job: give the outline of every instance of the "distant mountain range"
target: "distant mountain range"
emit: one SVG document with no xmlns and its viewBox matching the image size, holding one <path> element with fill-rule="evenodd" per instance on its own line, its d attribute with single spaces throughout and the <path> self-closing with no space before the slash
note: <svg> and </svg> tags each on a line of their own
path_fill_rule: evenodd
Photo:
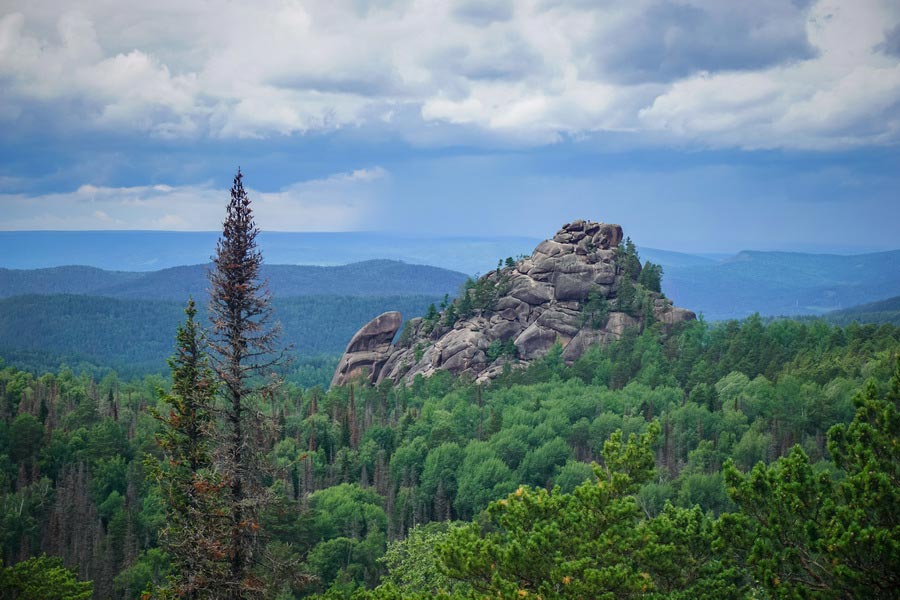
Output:
<svg viewBox="0 0 900 600">
<path fill-rule="evenodd" d="M 196 299 L 203 315 L 207 298 L 207 265 L 193 265 L 146 272 L 107 271 L 92 267 L 75 266 L 28 270 L 0 269 L 0 355 L 17 366 L 53 369 L 63 360 L 71 365 L 83 363 L 112 367 L 126 376 L 165 371 L 165 357 L 171 354 L 176 326 L 184 319 L 183 309 L 189 295 Z M 445 269 L 386 260 L 373 260 L 334 267 L 281 265 L 264 265 L 263 276 L 268 279 L 276 317 L 283 327 L 281 339 L 299 357 L 340 354 L 359 327 L 386 310 L 399 310 L 408 318 L 424 314 L 429 304 L 439 304 L 446 294 L 455 295 L 468 276 Z"/>
<path fill-rule="evenodd" d="M 0 268 L 0 355 L 19 364 L 52 368 L 62 360 L 111 366 L 130 374 L 162 371 L 187 297 L 192 294 L 202 307 L 208 294 L 205 263 L 149 270 L 148 265 L 164 264 L 197 256 L 204 258 L 215 245 L 215 233 L 133 232 L 0 232 L 0 267 L 85 262 L 93 266 L 54 266 L 36 269 Z M 295 353 L 300 357 L 339 353 L 359 327 L 381 312 L 400 309 L 406 319 L 423 314 L 429 303 L 439 303 L 446 293 L 454 297 L 469 272 L 494 268 L 498 257 L 529 252 L 537 240 L 516 237 L 497 240 L 448 238 L 435 240 L 374 234 L 269 234 L 264 238 L 265 272 L 283 328 L 285 344 L 296 344 Z M 664 266 L 663 291 L 679 305 L 701 313 L 709 320 L 743 318 L 757 311 L 763 316 L 822 315 L 834 322 L 900 322 L 900 251 L 852 255 L 837 255 L 747 251 L 725 259 L 640 247 L 641 257 Z M 286 258 L 316 262 L 347 262 L 348 257 L 372 258 L 375 252 L 427 262 L 466 265 L 459 270 L 381 259 L 331 266 L 274 264 Z M 97 268 L 110 265 L 130 266 L 119 271 Z"/>
<path fill-rule="evenodd" d="M 390 260 L 372 260 L 335 267 L 282 265 L 263 265 L 262 277 L 267 280 L 273 297 L 318 296 L 332 295 L 355 296 L 455 295 L 466 278 L 465 274 L 436 267 L 409 264 Z M 199 300 L 206 297 L 208 265 L 191 265 L 144 272 L 108 271 L 93 267 L 69 266 L 30 270 L 0 269 L 0 298 L 26 294 L 76 294 L 125 299 L 185 301 L 189 295 Z"/>
<path fill-rule="evenodd" d="M 847 325 L 852 322 L 881 324 L 886 323 L 900 327 L 900 296 L 880 301 L 866 304 L 828 313 L 823 318 L 831 323 L 839 325 Z"/>
<path fill-rule="evenodd" d="M 722 262 L 703 258 L 698 261 L 676 256 L 677 261 L 663 255 L 654 260 L 664 265 L 663 290 L 677 305 L 687 307 L 712 320 L 742 318 L 757 312 L 763 315 L 821 315 L 827 312 L 879 300 L 900 294 L 900 250 L 853 255 L 837 255 L 746 251 Z M 652 257 L 653 251 L 643 250 L 641 256 Z"/>
<path fill-rule="evenodd" d="M 651 248 L 640 248 L 641 257 L 664 266 L 663 291 L 679 305 L 692 309 L 710 320 L 741 318 L 757 312 L 765 316 L 794 315 L 818 315 L 900 294 L 900 250 L 856 255 L 840 255 L 745 251 L 724 260 Z M 354 296 L 455 295 L 466 276 L 461 271 L 381 259 L 330 267 L 266 264 L 264 271 L 275 297 L 333 294 Z M 184 300 L 189 294 L 201 299 L 206 293 L 205 265 L 176 266 L 155 271 L 111 271 L 90 267 L 56 267 L 41 269 L 0 269 L 0 297 L 27 294 L 63 293 L 146 300 L 153 299 Z M 486 254 L 496 248 L 472 248 L 463 240 L 441 242 L 458 254 L 464 251 L 482 255 L 481 263 L 497 263 Z M 138 239 L 164 239 L 160 232 L 100 232 Z M 342 239 L 348 242 L 359 234 L 321 234 L 326 246 Z M 9 252 L 0 255 L 0 264 L 11 261 Z M 59 251 L 63 257 L 75 260 L 76 256 Z M 0 232 L 0 244 L 9 237 Z M 28 254 L 20 249 L 14 256 Z M 46 234 L 52 232 L 12 232 Z M 396 247 L 404 247 L 401 239 Z"/>
<path fill-rule="evenodd" d="M 369 232 L 262 232 L 257 239 L 267 264 L 336 266 L 375 259 L 387 259 L 414 264 L 431 265 L 470 274 L 484 273 L 495 267 L 498 259 L 530 252 L 541 239 L 526 237 L 437 237 Z M 182 266 L 207 263 L 214 251 L 219 232 L 125 231 L 0 231 L 0 267 L 15 269 L 31 269 L 73 265 L 87 265 L 114 271 L 150 271 Z"/>
</svg>

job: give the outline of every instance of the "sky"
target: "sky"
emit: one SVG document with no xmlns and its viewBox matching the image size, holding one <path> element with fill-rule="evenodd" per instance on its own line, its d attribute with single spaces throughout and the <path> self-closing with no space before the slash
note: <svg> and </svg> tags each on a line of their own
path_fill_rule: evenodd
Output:
<svg viewBox="0 0 900 600">
<path fill-rule="evenodd" d="M 0 230 L 218 230 L 233 176 L 240 165 L 262 229 L 276 231 L 375 231 L 422 235 L 550 236 L 565 222 L 578 218 L 620 223 L 640 245 L 689 252 L 734 252 L 745 248 L 854 252 L 900 248 L 900 4 L 894 0 L 420 0 L 234 1 L 3 0 L 0 9 Z"/>
</svg>

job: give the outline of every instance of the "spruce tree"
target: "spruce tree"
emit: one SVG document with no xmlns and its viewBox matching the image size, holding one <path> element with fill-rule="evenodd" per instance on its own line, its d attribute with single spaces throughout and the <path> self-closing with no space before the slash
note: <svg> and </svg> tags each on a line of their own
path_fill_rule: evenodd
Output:
<svg viewBox="0 0 900 600">
<path fill-rule="evenodd" d="M 150 474 L 157 482 L 166 504 L 167 524 L 161 534 L 161 541 L 171 558 L 175 573 L 170 582 L 169 591 L 177 597 L 196 599 L 218 597 L 223 591 L 221 583 L 227 571 L 226 552 L 227 530 L 216 516 L 223 508 L 220 497 L 222 486 L 212 471 L 211 451 L 213 428 L 213 405 L 216 386 L 203 346 L 203 337 L 195 318 L 197 312 L 194 301 L 190 299 L 185 310 L 187 320 L 177 329 L 175 354 L 168 361 L 172 373 L 173 385 L 171 393 L 161 394 L 168 409 L 164 412 L 151 409 L 151 413 L 161 424 L 155 439 L 163 452 L 162 460 L 150 462 Z"/>
<path fill-rule="evenodd" d="M 269 292 L 260 278 L 262 255 L 257 247 L 256 238 L 259 232 L 254 221 L 249 198 L 243 187 L 242 174 L 239 169 L 234 179 L 226 217 L 209 278 L 211 285 L 210 315 L 212 327 L 213 366 L 222 384 L 225 403 L 223 411 L 226 429 L 223 443 L 221 469 L 230 489 L 229 505 L 231 520 L 229 598 L 249 598 L 262 593 L 262 583 L 250 572 L 258 539 L 259 513 L 264 498 L 259 479 L 262 469 L 254 441 L 259 422 L 253 403 L 262 390 L 258 379 L 279 360 L 274 348 L 278 330 L 273 326 Z"/>
</svg>

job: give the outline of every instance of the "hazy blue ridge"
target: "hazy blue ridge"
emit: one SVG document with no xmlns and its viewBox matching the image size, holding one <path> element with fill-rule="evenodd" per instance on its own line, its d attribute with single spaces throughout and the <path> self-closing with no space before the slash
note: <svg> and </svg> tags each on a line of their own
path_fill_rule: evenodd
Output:
<svg viewBox="0 0 900 600">
<path fill-rule="evenodd" d="M 900 250 L 854 255 L 816 254 L 793 252 L 744 251 L 724 259 L 641 247 L 641 257 L 664 266 L 663 290 L 676 304 L 703 314 L 709 320 L 741 318 L 757 312 L 764 316 L 815 315 L 900 295 Z M 530 253 L 537 240 L 526 238 L 431 238 L 362 232 L 358 233 L 262 233 L 260 238 L 267 265 L 264 273 L 275 297 L 315 294 L 366 295 L 456 294 L 467 273 L 492 269 L 500 257 Z M 130 270 L 101 270 L 84 267 L 58 267 L 32 271 L 0 269 L 0 297 L 29 293 L 77 293 L 119 298 L 184 300 L 188 294 L 205 299 L 207 287 L 203 263 L 148 271 L 147 264 L 183 259 L 186 255 L 206 257 L 215 244 L 216 232 L 106 232 L 0 232 L 0 264 L 64 260 L 102 266 L 102 262 L 134 264 L 150 256 L 152 260 Z M 451 263 L 468 264 L 471 270 L 450 271 L 422 264 L 443 265 Z M 329 263 L 341 266 L 301 266 L 285 264 L 303 259 L 310 263 Z M 400 257 L 409 260 L 414 254 L 416 265 L 389 259 Z"/>
<path fill-rule="evenodd" d="M 707 319 L 716 320 L 745 317 L 757 312 L 763 315 L 820 315 L 836 310 L 879 300 L 900 294 L 900 250 L 856 255 L 839 255 L 774 252 L 742 252 L 731 259 L 706 265 L 684 266 L 664 265 L 663 290 L 678 305 L 703 313 Z"/>
<path fill-rule="evenodd" d="M 643 247 L 638 247 L 639 254 L 642 260 L 648 261 L 668 267 L 675 267 L 675 268 L 699 266 L 704 267 L 712 266 L 719 263 L 719 261 L 700 255 L 672 251 L 660 249 Z"/>
<path fill-rule="evenodd" d="M 282 265 L 263 265 L 262 277 L 267 280 L 270 291 L 276 297 L 319 295 L 367 296 L 432 295 L 456 294 L 467 276 L 462 273 L 425 265 L 412 265 L 392 260 L 372 260 L 335 267 Z M 146 300 L 186 300 L 189 295 L 197 299 L 206 298 L 208 288 L 207 265 L 191 265 L 146 272 L 106 271 L 91 267 L 78 266 L 28 270 L 0 269 L 0 297 L 28 294 L 52 294 L 63 293 Z"/>
<path fill-rule="evenodd" d="M 263 232 L 257 238 L 267 264 L 335 266 L 374 259 L 387 259 L 416 264 L 432 265 L 469 274 L 483 273 L 495 267 L 497 259 L 529 253 L 542 240 L 523 236 L 483 237 L 432 237 L 376 232 Z M 211 260 L 220 232 L 126 231 L 0 231 L 0 267 L 15 269 L 32 269 L 74 265 L 87 265 L 113 271 L 150 271 L 185 265 L 204 264 Z"/>
<path fill-rule="evenodd" d="M 852 322 L 862 323 L 889 324 L 900 326 L 900 296 L 832 312 L 823 316 L 828 322 L 838 325 L 847 325 Z"/>
</svg>

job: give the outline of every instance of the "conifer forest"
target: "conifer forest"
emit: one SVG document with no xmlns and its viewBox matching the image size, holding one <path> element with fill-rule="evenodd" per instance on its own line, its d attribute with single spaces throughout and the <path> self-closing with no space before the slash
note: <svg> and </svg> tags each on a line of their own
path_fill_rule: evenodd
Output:
<svg viewBox="0 0 900 600">
<path fill-rule="evenodd" d="M 266 282 L 251 201 L 238 170 L 209 275 L 208 296 L 185 298 L 182 323 L 172 335 L 168 374 L 129 378 L 62 367 L 42 373 L 4 366 L 0 374 L 0 599 L 272 599 L 508 598 L 791 599 L 898 598 L 900 577 L 900 328 L 890 324 L 830 324 L 820 319 L 749 319 L 708 323 L 701 317 L 671 324 L 653 318 L 652 301 L 666 291 L 661 266 L 641 261 L 630 239 L 611 251 L 629 284 L 615 301 L 594 293 L 581 304 L 581 327 L 600 329 L 627 300 L 635 325 L 607 343 L 592 345 L 575 360 L 567 360 L 560 341 L 526 364 L 510 340 L 488 347 L 487 359 L 500 367 L 489 381 L 444 370 L 403 381 L 370 382 L 365 371 L 342 385 L 305 387 L 282 380 L 291 340 L 283 339 Z M 510 257 L 493 275 L 464 284 L 458 297 L 427 309 L 425 340 L 464 317 L 491 315 L 506 290 L 502 270 L 516 265 Z"/>
</svg>

